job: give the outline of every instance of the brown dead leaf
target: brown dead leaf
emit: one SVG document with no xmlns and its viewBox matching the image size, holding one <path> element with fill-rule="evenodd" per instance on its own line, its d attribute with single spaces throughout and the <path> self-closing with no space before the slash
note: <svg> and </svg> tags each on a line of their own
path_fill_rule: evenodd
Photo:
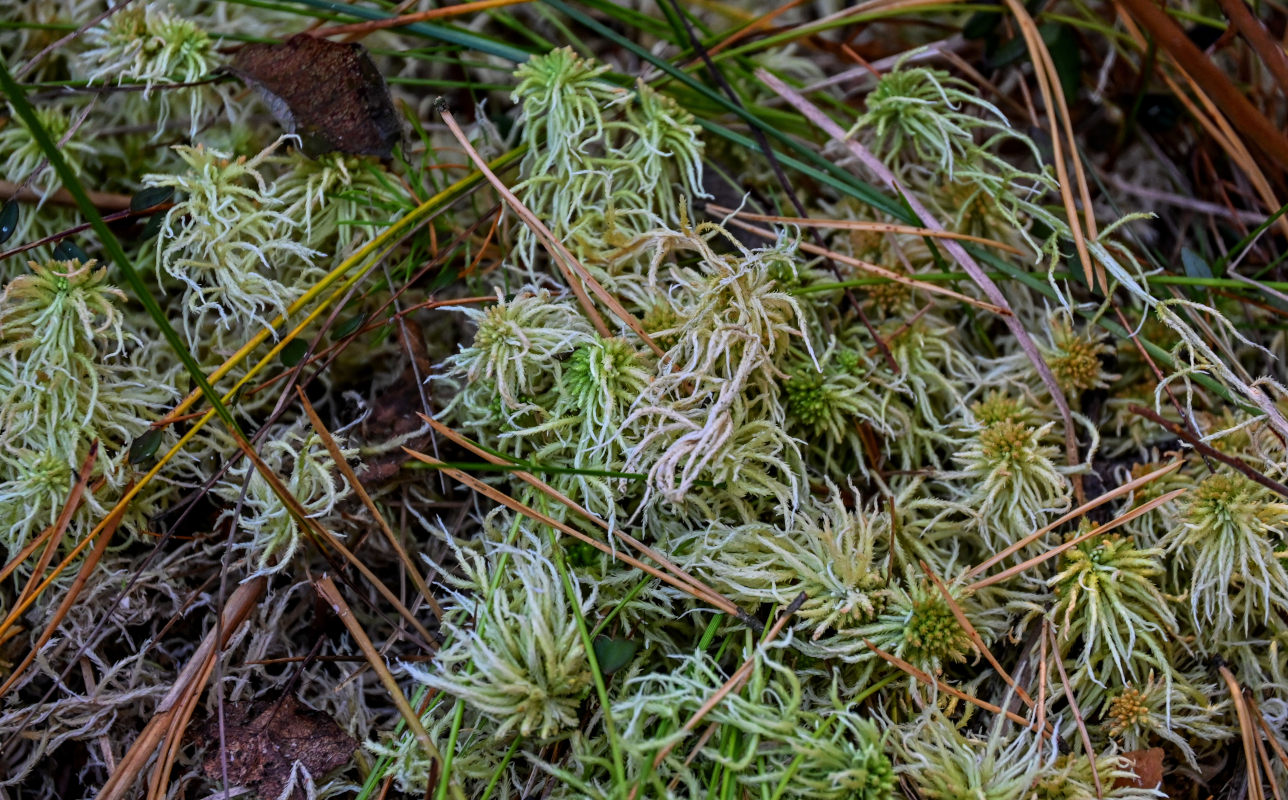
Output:
<svg viewBox="0 0 1288 800">
<path fill-rule="evenodd" d="M 232 703 L 225 706 L 224 738 L 229 784 L 252 789 L 266 800 L 276 800 L 287 787 L 297 763 L 316 780 L 349 762 L 357 744 L 327 715 L 309 708 L 291 694 L 274 701 L 259 700 L 249 703 Z M 202 772 L 213 781 L 223 782 L 218 717 L 212 717 L 192 733 L 195 743 L 205 747 Z M 291 800 L 304 800 L 304 791 L 298 785 L 291 795 Z"/>
<path fill-rule="evenodd" d="M 282 43 L 246 45 L 236 52 L 229 70 L 259 92 L 276 118 L 288 131 L 299 135 L 305 152 L 313 156 L 332 151 L 389 158 L 401 135 L 401 125 L 383 77 L 364 48 L 356 43 L 337 43 L 299 33 Z"/>
<path fill-rule="evenodd" d="M 1156 747 L 1143 750 L 1128 751 L 1122 754 L 1124 758 L 1129 760 L 1136 775 L 1135 779 L 1120 778 L 1115 781 L 1114 788 L 1131 787 L 1146 789 L 1153 789 L 1159 787 L 1163 779 L 1163 766 L 1164 752 L 1161 748 Z"/>
</svg>

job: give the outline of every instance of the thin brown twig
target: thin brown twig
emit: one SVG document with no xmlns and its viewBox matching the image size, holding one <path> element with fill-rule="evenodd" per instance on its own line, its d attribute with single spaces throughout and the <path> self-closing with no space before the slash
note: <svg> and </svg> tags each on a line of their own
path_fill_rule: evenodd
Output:
<svg viewBox="0 0 1288 800">
<path fill-rule="evenodd" d="M 944 247 L 963 268 L 991 302 L 1006 312 L 1001 318 L 1037 372 L 1059 410 L 1065 430 L 1066 461 L 1072 466 L 1078 464 L 1078 450 L 1072 413 L 1065 395 L 1028 331 L 1014 314 L 1005 296 L 997 285 L 962 246 L 950 238 L 943 242 Z M 763 69 L 755 71 L 756 77 L 831 138 L 841 143 L 867 168 L 877 175 L 884 184 L 903 199 L 923 226 L 940 231 L 945 228 L 915 195 L 907 191 L 889 169 L 869 150 L 853 138 L 847 138 L 844 131 L 824 112 L 785 83 Z M 1075 490 L 1082 500 L 1082 485 L 1080 480 L 1075 480 Z"/>
<path fill-rule="evenodd" d="M 82 223 L 0 253 L 0 261 L 47 244 L 55 243 L 93 227 L 90 223 Z M 173 203 L 167 202 L 149 208 L 136 211 L 129 208 L 125 210 L 107 214 L 102 217 L 102 222 L 109 223 L 140 216 L 144 216 L 167 210 L 172 207 Z M 4 182 L 0 182 L 0 194 L 3 194 L 3 186 Z"/>
<path fill-rule="evenodd" d="M 702 601 L 710 603 L 720 610 L 732 616 L 742 618 L 747 615 L 733 603 L 710 590 L 699 591 L 693 586 L 655 567 L 648 565 L 532 508 L 462 471 L 447 466 L 441 461 L 428 455 L 403 447 L 404 451 L 412 458 L 437 467 L 444 473 L 464 484 L 474 491 L 540 523 L 548 525 L 583 542 L 608 555 L 643 571 Z"/>
<path fill-rule="evenodd" d="M 855 230 L 912 235 L 931 238 L 954 239 L 988 246 L 1018 255 L 1024 254 L 1020 248 L 985 237 L 964 233 L 891 223 L 855 220 L 792 217 L 754 213 L 730 208 L 713 203 L 707 203 L 705 208 L 714 213 L 749 221 L 771 222 L 802 227 L 817 227 L 846 230 Z"/>
<path fill-rule="evenodd" d="M 933 572 L 925 561 L 921 559 L 920 566 L 926 575 L 936 587 L 958 623 L 967 634 L 975 647 L 984 657 L 1002 679 L 1030 709 L 1034 708 L 1034 702 L 1028 693 L 1015 682 L 1013 678 L 995 657 L 949 590 L 946 584 Z"/>
<path fill-rule="evenodd" d="M 46 194 L 31 188 L 5 180 L 0 180 L 0 196 L 18 201 L 31 203 L 43 201 L 59 205 L 73 207 L 77 206 L 77 201 L 69 191 L 61 188 Z M 93 205 L 101 211 L 114 212 L 126 211 L 130 208 L 131 196 L 123 194 L 92 191 L 85 191 Z"/>
<path fill-rule="evenodd" d="M 1129 411 L 1145 418 L 1163 427 L 1171 433 L 1182 439 L 1202 454 L 1233 467 L 1255 482 L 1283 496 L 1288 498 L 1288 486 L 1268 477 L 1241 459 L 1226 454 L 1203 442 L 1179 424 L 1167 420 L 1149 409 L 1133 404 L 1128 407 Z"/>
<path fill-rule="evenodd" d="M 532 0 L 473 0 L 475 1 L 445 6 L 424 11 L 356 23 L 346 24 L 314 29 L 307 32 L 311 36 L 318 38 L 353 34 L 364 35 L 375 31 L 401 27 L 431 20 L 465 15 L 497 8 L 527 3 Z"/>
<path fill-rule="evenodd" d="M 444 611 L 405 549 L 359 480 L 335 440 L 314 409 L 302 387 L 297 386 L 296 390 L 307 417 L 345 479 L 358 496 L 401 561 L 413 584 L 422 595 L 439 621 L 443 619 Z"/>
<path fill-rule="evenodd" d="M 661 553 L 613 526 L 526 470 L 516 470 L 511 474 L 541 492 L 630 546 L 668 570 L 672 575 L 688 584 L 695 596 L 720 597 L 715 591 L 679 567 Z M 421 419 L 438 433 L 454 443 L 468 450 L 489 463 L 501 465 L 514 465 L 513 461 L 502 458 L 478 446 L 467 438 L 438 421 L 423 414 L 417 414 Z M 752 620 L 752 627 L 758 629 L 757 621 L 740 611 L 740 616 L 745 621 Z"/>
<path fill-rule="evenodd" d="M 963 577 L 969 579 L 979 574 L 1035 541 L 1055 528 L 1084 514 L 1103 504 L 1129 493 L 1181 467 L 1186 462 L 1178 458 L 1161 468 L 1134 479 L 1074 509 L 990 557 L 966 572 Z"/>
<path fill-rule="evenodd" d="M 1192 418 L 1187 417 L 1171 386 L 1156 363 L 1142 343 L 1122 311 L 1115 304 L 1113 308 L 1123 328 L 1128 334 L 1131 341 L 1152 372 L 1158 382 L 1164 389 L 1180 419 L 1186 422 L 1188 427 L 1193 433 L 1198 434 L 1197 426 Z M 1205 462 L 1211 470 L 1210 462 L 1205 458 Z"/>
<path fill-rule="evenodd" d="M 969 694 L 917 668 L 908 662 L 881 649 L 864 637 L 864 644 L 880 658 L 928 686 L 933 686 L 959 699 L 970 703 L 991 713 L 1004 715 L 1008 719 L 1031 730 L 1045 738 L 1053 734 L 1049 727 L 1043 728 L 1016 713 Z"/>
<path fill-rule="evenodd" d="M 1004 317 L 1012 316 L 1013 312 L 999 305 L 978 300 L 962 294 L 939 284 L 924 282 L 852 256 L 848 256 L 803 240 L 796 245 L 802 250 L 815 255 L 826 256 L 838 262 L 853 266 L 877 276 L 929 293 L 941 295 Z M 729 219 L 733 225 L 763 238 L 773 240 L 778 239 L 778 234 L 768 229 L 752 225 L 737 218 Z"/>
<path fill-rule="evenodd" d="M 440 115 L 451 132 L 458 140 L 473 163 L 505 201 L 538 236 L 550 252 L 553 261 L 564 277 L 590 321 L 603 338 L 608 338 L 612 335 L 586 292 L 587 288 L 616 315 L 660 358 L 666 354 L 643 328 L 639 320 L 602 286 L 535 214 L 529 210 L 495 174 L 472 146 L 450 112 L 445 108 L 440 108 Z"/>
<path fill-rule="evenodd" d="M 14 78 L 20 80 L 33 70 L 43 59 L 52 53 L 60 51 L 63 47 L 76 39 L 109 17 L 119 12 L 129 5 L 134 0 L 122 0 L 120 2 L 109 5 L 106 9 L 86 22 L 82 26 L 51 43 L 36 54 L 14 73 Z"/>
<path fill-rule="evenodd" d="M 109 545 L 122 517 L 120 513 L 113 515 L 103 535 L 96 540 L 94 548 L 83 563 L 77 575 L 61 599 L 59 604 L 41 634 L 32 644 L 30 650 L 23 660 L 13 667 L 8 677 L 0 688 L 0 699 L 4 698 L 13 688 L 53 635 L 74 604 Z"/>
<path fill-rule="evenodd" d="M 1072 690 L 1059 650 L 1055 632 L 1046 619 L 1043 619 L 1043 630 L 1050 638 L 1054 658 L 1061 680 L 1062 688 L 1070 707 L 1091 767 L 1092 776 L 1096 790 L 1097 798 L 1104 798 L 1104 791 L 1096 760 L 1096 756 L 1085 721 Z"/>
<path fill-rule="evenodd" d="M 1237 130 L 1243 132 L 1242 138 L 1265 153 L 1283 169 L 1288 170 L 1288 138 L 1262 114 L 1230 80 L 1189 38 L 1175 21 L 1150 0 L 1114 0 L 1153 35 L 1154 39 L 1171 57 L 1174 63 L 1189 76 L 1202 91 L 1211 97 Z"/>
<path fill-rule="evenodd" d="M 336 585 L 329 575 L 325 575 L 314 581 L 314 586 L 322 600 L 330 606 L 352 637 L 375 672 L 406 723 L 426 754 L 435 761 L 440 769 L 444 767 L 445 762 L 411 705 L 360 624 L 355 618 Z M 448 788 L 454 798 L 464 800 L 464 794 L 458 782 L 448 775 Z"/>
<path fill-rule="evenodd" d="M 967 587 L 967 591 L 975 591 L 1008 579 L 1056 556 L 1094 536 L 1107 532 L 1143 515 L 1191 490 L 1183 487 L 1153 499 L 1132 509 L 1110 521 L 1094 528 L 1019 564 L 971 584 Z"/>
<path fill-rule="evenodd" d="M 1244 702 L 1244 694 L 1238 681 L 1228 667 L 1222 664 L 1217 669 L 1226 685 L 1233 703 L 1239 725 L 1244 753 L 1247 776 L 1247 800 L 1264 800 L 1255 747 L 1253 741 L 1258 735 L 1252 724 L 1248 710 Z"/>
</svg>

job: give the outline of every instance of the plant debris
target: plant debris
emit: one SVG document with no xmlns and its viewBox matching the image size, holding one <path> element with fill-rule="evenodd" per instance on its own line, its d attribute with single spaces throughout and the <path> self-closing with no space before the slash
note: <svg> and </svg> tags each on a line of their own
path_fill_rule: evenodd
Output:
<svg viewBox="0 0 1288 800">
<path fill-rule="evenodd" d="M 333 42 L 306 34 L 298 34 L 279 44 L 248 44 L 237 50 L 228 69 L 259 93 L 287 132 L 300 136 L 305 153 L 316 156 L 333 151 L 390 158 L 403 132 L 383 77 L 362 44 Z"/>
<path fill-rule="evenodd" d="M 192 731 L 191 743 L 203 749 L 202 770 L 209 779 L 222 784 L 226 764 L 229 785 L 250 788 L 265 800 L 304 800 L 308 795 L 306 784 L 318 782 L 329 773 L 349 762 L 358 744 L 327 715 L 306 706 L 293 695 L 287 694 L 277 698 L 225 704 L 222 730 L 217 716 L 212 716 Z"/>
</svg>

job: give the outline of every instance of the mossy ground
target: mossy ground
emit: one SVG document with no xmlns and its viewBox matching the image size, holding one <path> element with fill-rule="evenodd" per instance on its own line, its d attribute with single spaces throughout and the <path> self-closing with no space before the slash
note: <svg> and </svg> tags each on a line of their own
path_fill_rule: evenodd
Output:
<svg viewBox="0 0 1288 800">
<path fill-rule="evenodd" d="M 1282 7 L 1205 2 L 970 6 L 711 3 L 357 3 L 143 0 L 109 10 L 104 0 L 0 1 L 0 43 L 7 95 L 0 144 L 0 571 L 0 798 L 262 797 L 1042 799 L 1279 798 L 1288 782 L 1288 394 L 1284 199 L 1288 161 Z M 286 137 L 270 106 L 224 69 L 242 44 L 277 42 L 307 30 L 329 42 L 360 41 L 383 77 L 404 131 L 390 158 L 313 150 L 361 121 L 358 103 L 297 120 L 305 137 Z M 351 74 L 286 61 L 298 88 L 355 84 L 377 100 L 386 89 L 338 43 Z"/>
</svg>

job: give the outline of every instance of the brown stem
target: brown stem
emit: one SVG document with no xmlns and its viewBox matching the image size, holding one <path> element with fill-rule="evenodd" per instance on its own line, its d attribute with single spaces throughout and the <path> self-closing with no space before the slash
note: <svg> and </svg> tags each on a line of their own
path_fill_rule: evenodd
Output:
<svg viewBox="0 0 1288 800">
<path fill-rule="evenodd" d="M 7 180 L 0 180 L 0 198 L 17 200 L 23 202 L 38 202 L 45 196 L 46 202 L 73 207 L 77 204 L 75 198 L 65 189 L 60 189 L 46 196 L 30 188 L 26 188 Z M 99 211 L 115 212 L 129 209 L 131 200 L 129 195 L 121 194 L 86 191 L 91 202 Z"/>
<path fill-rule="evenodd" d="M 1242 460 L 1228 455 L 1199 440 L 1196 436 L 1179 424 L 1167 420 L 1150 410 L 1138 405 L 1130 405 L 1127 410 L 1154 422 L 1188 443 L 1200 453 L 1233 467 L 1252 480 L 1283 496 L 1288 498 L 1288 486 L 1272 479 L 1257 470 Z"/>
<path fill-rule="evenodd" d="M 1238 31 L 1252 48 L 1271 74 L 1284 95 L 1288 97 L 1288 58 L 1260 20 L 1252 14 L 1243 0 L 1217 0 L 1222 9 Z"/>
<path fill-rule="evenodd" d="M 1133 17 L 1152 34 L 1160 45 L 1203 92 L 1207 94 L 1232 122 L 1236 130 L 1242 131 L 1244 140 L 1254 145 L 1276 162 L 1283 169 L 1288 170 L 1288 138 L 1258 111 L 1221 70 L 1209 60 L 1169 16 L 1151 0 L 1115 0 Z"/>
</svg>

